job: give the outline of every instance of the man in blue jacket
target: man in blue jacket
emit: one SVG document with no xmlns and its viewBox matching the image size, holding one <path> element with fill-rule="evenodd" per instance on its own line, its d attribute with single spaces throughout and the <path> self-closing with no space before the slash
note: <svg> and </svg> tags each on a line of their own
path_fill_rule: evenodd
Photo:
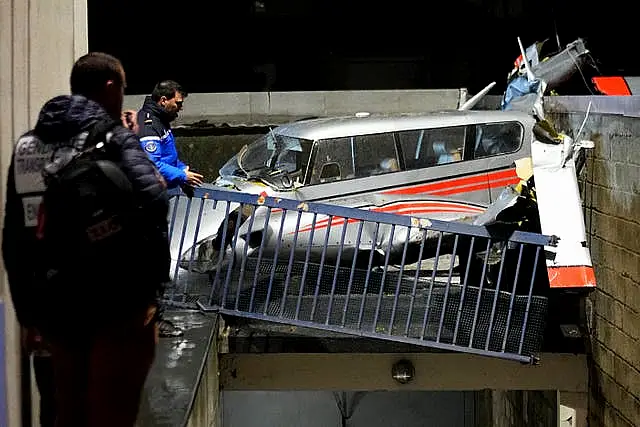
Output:
<svg viewBox="0 0 640 427">
<path fill-rule="evenodd" d="M 165 80 L 158 83 L 153 90 L 151 96 L 147 96 L 137 116 L 138 133 L 141 146 L 148 156 L 154 163 L 165 180 L 169 189 L 181 187 L 188 195 L 193 188 L 202 184 L 203 175 L 192 171 L 179 159 L 174 136 L 171 129 L 171 122 L 177 118 L 187 94 L 177 82 L 169 80 Z M 162 307 L 158 307 L 157 324 L 160 336 L 165 337 L 175 337 L 183 335 L 183 331 L 168 320 L 164 318 Z"/>
<path fill-rule="evenodd" d="M 153 161 L 166 181 L 169 188 L 175 188 L 179 186 L 185 189 L 201 185 L 203 177 L 201 174 L 192 171 L 179 159 L 174 136 L 171 129 L 171 122 L 175 120 L 182 108 L 184 100 L 188 95 L 176 81 L 165 80 L 158 83 L 153 90 L 152 94 L 146 98 L 141 109 L 138 113 L 139 136 L 142 148 Z"/>
</svg>

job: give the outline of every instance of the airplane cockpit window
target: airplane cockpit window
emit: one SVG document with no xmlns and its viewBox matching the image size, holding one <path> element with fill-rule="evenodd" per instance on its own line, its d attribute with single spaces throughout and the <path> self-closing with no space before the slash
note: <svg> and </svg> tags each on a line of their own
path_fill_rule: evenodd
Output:
<svg viewBox="0 0 640 427">
<path fill-rule="evenodd" d="M 460 161 L 464 159 L 464 148 L 466 131 L 466 127 L 462 126 L 455 127 L 439 128 L 420 130 L 415 130 L 399 132 L 398 136 L 405 162 L 407 170 L 424 168 L 448 163 Z"/>
<path fill-rule="evenodd" d="M 223 165 L 219 172 L 220 176 L 225 178 L 240 177 L 253 180 L 260 180 L 277 188 L 289 188 L 289 183 L 302 182 L 306 173 L 313 141 L 277 134 L 271 131 L 244 147 L 239 152 Z"/>
<path fill-rule="evenodd" d="M 502 123 L 493 123 L 476 125 L 476 137 L 474 154 L 474 158 L 480 158 L 500 154 L 504 154 L 517 151 L 521 145 L 523 133 L 523 128 L 521 124 L 517 122 L 504 122 Z"/>
<path fill-rule="evenodd" d="M 342 175 L 339 163 L 333 162 L 325 163 L 322 168 L 320 175 L 320 182 L 322 183 L 335 181 L 340 180 Z"/>
<path fill-rule="evenodd" d="M 352 146 L 352 137 L 323 140 L 319 140 L 316 144 L 317 150 L 314 159 L 314 164 L 312 168 L 310 182 L 311 185 L 325 183 L 340 181 L 354 178 L 354 168 Z"/>
</svg>

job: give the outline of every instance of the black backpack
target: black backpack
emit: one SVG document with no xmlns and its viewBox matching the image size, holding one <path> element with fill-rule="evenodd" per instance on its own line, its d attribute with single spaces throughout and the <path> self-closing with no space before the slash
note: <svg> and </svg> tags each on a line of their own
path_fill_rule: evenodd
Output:
<svg viewBox="0 0 640 427">
<path fill-rule="evenodd" d="M 79 150 L 74 150 L 73 144 L 77 137 L 67 146 L 57 148 L 51 161 L 45 165 L 44 175 L 47 186 L 38 218 L 38 236 L 40 244 L 40 276 L 42 283 L 51 294 L 64 299 L 72 298 L 77 292 L 86 294 L 99 285 L 115 286 L 133 265 L 138 237 L 140 220 L 131 182 L 118 164 L 119 151 L 109 141 L 110 132 L 118 123 L 110 119 L 97 122 L 86 137 L 85 142 Z"/>
</svg>

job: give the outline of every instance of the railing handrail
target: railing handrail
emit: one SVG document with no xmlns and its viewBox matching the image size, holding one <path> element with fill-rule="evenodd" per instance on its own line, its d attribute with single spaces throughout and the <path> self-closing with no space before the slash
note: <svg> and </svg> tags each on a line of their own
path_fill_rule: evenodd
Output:
<svg viewBox="0 0 640 427">
<path fill-rule="evenodd" d="M 543 246 L 557 246 L 556 237 L 535 233 L 516 230 L 506 235 L 499 231 L 490 229 L 484 226 L 448 221 L 382 212 L 377 212 L 363 209 L 309 201 L 309 202 L 270 196 L 265 196 L 240 192 L 220 187 L 212 187 L 204 186 L 194 189 L 193 197 L 203 199 L 212 199 L 220 201 L 258 205 L 270 208 L 283 210 L 340 217 L 364 221 L 377 222 L 400 226 L 421 228 L 440 232 L 457 233 L 478 237 L 507 240 L 517 243 L 525 243 Z M 173 189 L 168 192 L 171 198 L 185 194 L 179 189 Z"/>
<path fill-rule="evenodd" d="M 528 362 L 532 362 L 541 340 L 548 303 L 539 285 L 548 290 L 548 279 L 544 263 L 544 246 L 556 244 L 552 237 L 529 232 L 501 230 L 453 221 L 443 221 L 315 202 L 309 202 L 257 194 L 249 194 L 220 187 L 204 186 L 195 189 L 190 197 L 172 189 L 170 194 L 174 199 L 170 216 L 170 237 L 177 255 L 169 301 L 178 305 L 189 303 L 202 310 L 351 334 Z"/>
</svg>

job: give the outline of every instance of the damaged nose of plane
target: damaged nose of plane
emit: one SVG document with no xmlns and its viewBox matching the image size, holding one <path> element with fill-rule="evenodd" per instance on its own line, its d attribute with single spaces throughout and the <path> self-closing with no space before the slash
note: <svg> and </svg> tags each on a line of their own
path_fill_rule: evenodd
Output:
<svg viewBox="0 0 640 427">
<path fill-rule="evenodd" d="M 232 250 L 228 247 L 221 256 L 220 251 L 216 242 L 216 236 L 213 235 L 199 242 L 191 248 L 184 252 L 181 257 L 179 263 L 180 268 L 192 272 L 204 274 L 213 272 L 227 265 L 232 257 Z"/>
</svg>

